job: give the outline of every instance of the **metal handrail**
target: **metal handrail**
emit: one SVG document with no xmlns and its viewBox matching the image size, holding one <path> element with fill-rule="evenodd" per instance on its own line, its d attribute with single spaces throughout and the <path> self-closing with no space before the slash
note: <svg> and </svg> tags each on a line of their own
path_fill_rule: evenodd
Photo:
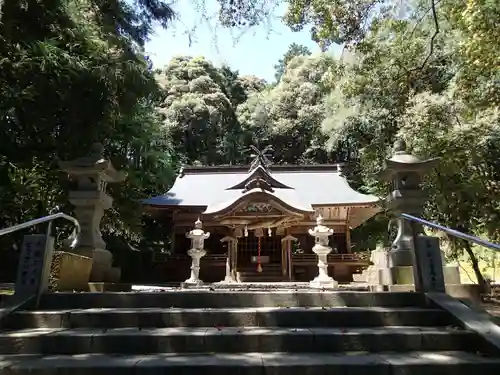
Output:
<svg viewBox="0 0 500 375">
<path fill-rule="evenodd" d="M 500 251 L 500 245 L 490 242 L 468 234 L 463 233 L 436 223 L 430 222 L 426 220 L 407 214 L 403 213 L 401 217 L 407 220 L 415 222 L 434 229 L 439 230 L 464 240 L 469 241 L 474 243 L 496 251 Z"/>
<path fill-rule="evenodd" d="M 6 228 L 0 230 L 0 236 L 14 232 L 19 230 L 28 228 L 35 225 L 47 222 L 51 222 L 57 219 L 61 218 L 67 220 L 71 222 L 75 225 L 76 231 L 77 236 L 80 232 L 80 226 L 76 218 L 60 212 L 40 218 L 32 220 Z"/>
</svg>

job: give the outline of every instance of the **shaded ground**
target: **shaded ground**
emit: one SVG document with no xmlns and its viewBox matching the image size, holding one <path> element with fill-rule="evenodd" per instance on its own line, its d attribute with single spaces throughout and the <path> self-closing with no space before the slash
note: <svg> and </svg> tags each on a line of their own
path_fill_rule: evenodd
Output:
<svg viewBox="0 0 500 375">
<path fill-rule="evenodd" d="M 499 325 L 500 325 L 500 301 L 489 301 L 491 302 L 486 302 L 481 305 L 481 308 L 487 313 L 491 316 L 492 321 Z"/>
</svg>

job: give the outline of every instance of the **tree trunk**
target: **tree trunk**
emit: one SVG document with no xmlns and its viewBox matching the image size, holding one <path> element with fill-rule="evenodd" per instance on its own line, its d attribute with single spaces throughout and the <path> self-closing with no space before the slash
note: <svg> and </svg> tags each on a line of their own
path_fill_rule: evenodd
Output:
<svg viewBox="0 0 500 375">
<path fill-rule="evenodd" d="M 488 282 L 484 278 L 480 269 L 478 260 L 473 251 L 471 246 L 469 242 L 465 241 L 463 241 L 464 247 L 466 251 L 470 258 L 472 267 L 473 269 L 479 285 L 480 285 L 480 290 L 481 294 L 489 294 L 490 290 Z"/>
</svg>

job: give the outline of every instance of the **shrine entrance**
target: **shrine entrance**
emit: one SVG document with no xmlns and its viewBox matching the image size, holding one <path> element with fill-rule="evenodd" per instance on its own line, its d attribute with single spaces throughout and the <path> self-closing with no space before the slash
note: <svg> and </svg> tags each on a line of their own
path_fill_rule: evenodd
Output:
<svg viewBox="0 0 500 375">
<path fill-rule="evenodd" d="M 263 266 L 267 264 L 281 264 L 282 255 L 281 254 L 281 240 L 282 236 L 275 236 L 277 235 L 258 237 L 255 234 L 251 232 L 245 237 L 240 238 L 238 242 L 238 261 L 237 266 L 245 268 L 253 265 L 257 266 L 259 262 L 259 252 L 260 254 L 260 264 Z"/>
<path fill-rule="evenodd" d="M 267 231 L 256 230 L 257 234 L 253 231 L 238 240 L 236 271 L 238 281 L 245 282 L 270 282 L 285 281 L 286 268 L 284 268 L 282 244 L 281 240 L 282 236 L 274 235 L 271 230 L 271 234 L 260 235 Z"/>
</svg>

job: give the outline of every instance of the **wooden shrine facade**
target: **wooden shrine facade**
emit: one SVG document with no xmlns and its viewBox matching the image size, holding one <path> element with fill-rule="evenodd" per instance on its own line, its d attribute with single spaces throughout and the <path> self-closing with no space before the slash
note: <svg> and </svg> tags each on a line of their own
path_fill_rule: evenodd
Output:
<svg viewBox="0 0 500 375">
<path fill-rule="evenodd" d="M 369 264 L 368 254 L 351 253 L 350 231 L 380 211 L 377 198 L 357 192 L 351 188 L 336 165 L 326 165 L 270 166 L 264 155 L 259 154 L 250 167 L 194 167 L 184 168 L 167 194 L 144 201 L 146 212 L 157 219 L 168 218 L 175 223 L 173 231 L 169 234 L 172 244 L 170 249 L 155 253 L 156 272 L 163 275 L 163 281 L 184 281 L 189 274 L 190 261 L 187 252 L 191 245 L 185 234 L 192 229 L 195 221 L 199 218 L 203 221 L 203 229 L 211 234 L 204 246 L 208 253 L 201 260 L 200 278 L 207 282 L 223 281 L 228 264 L 231 270 L 231 274 L 237 281 L 310 281 L 317 273 L 317 257 L 312 251 L 314 239 L 307 231 L 315 227 L 317 215 L 321 215 L 326 226 L 334 230 L 329 242 L 333 250 L 328 259 L 330 275 L 340 282 L 352 282 L 352 274 L 359 272 Z"/>
</svg>

